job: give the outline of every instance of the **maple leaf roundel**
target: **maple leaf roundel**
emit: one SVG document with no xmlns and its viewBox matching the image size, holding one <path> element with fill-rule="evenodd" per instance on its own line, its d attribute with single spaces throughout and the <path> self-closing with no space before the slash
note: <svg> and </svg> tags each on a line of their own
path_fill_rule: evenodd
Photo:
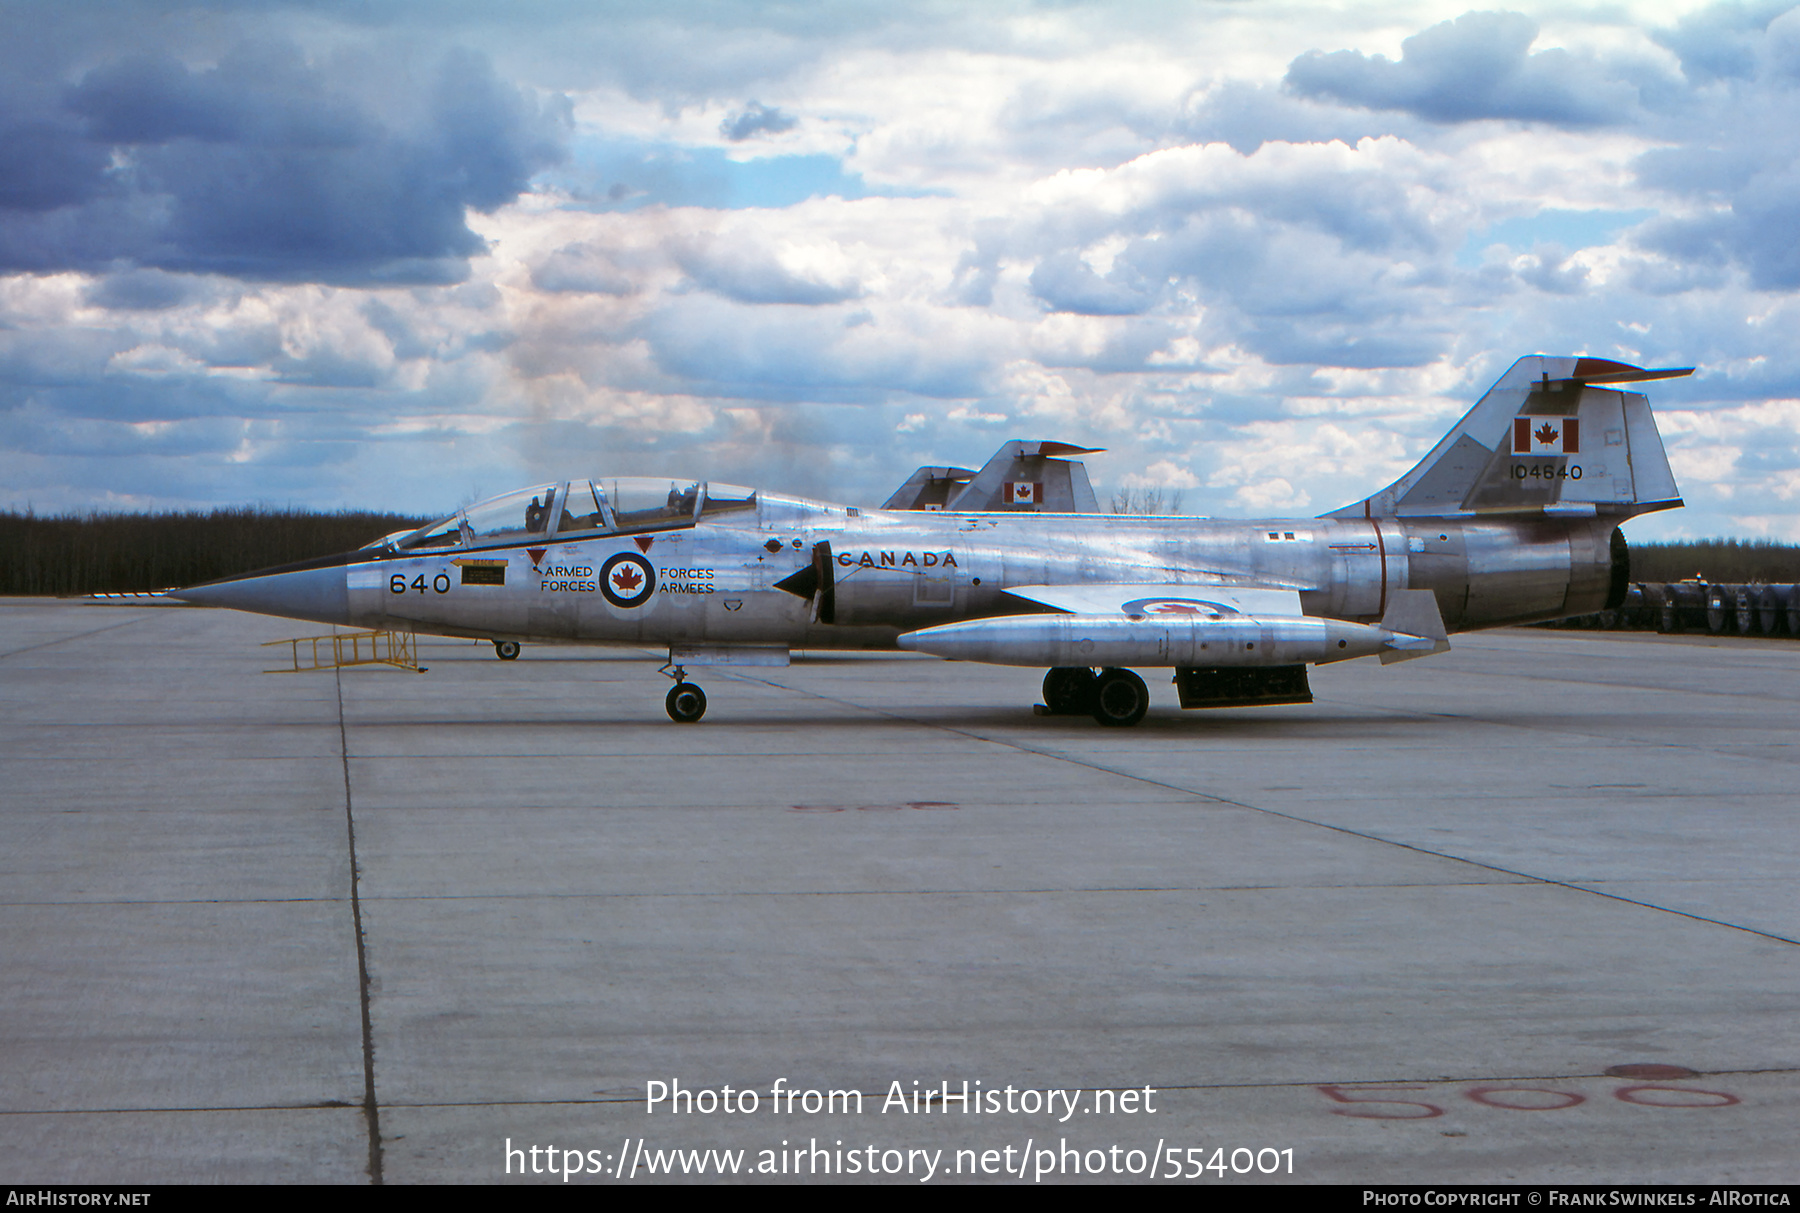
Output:
<svg viewBox="0 0 1800 1213">
<path fill-rule="evenodd" d="M 645 559 L 634 553 L 620 553 L 608 559 L 601 568 L 599 577 L 600 589 L 609 602 L 622 608 L 633 608 L 646 602 L 654 592 L 656 580 L 655 570 Z"/>
<path fill-rule="evenodd" d="M 1123 603 L 1119 609 L 1128 616 L 1134 618 L 1147 616 L 1159 618 L 1205 618 L 1214 619 L 1241 614 L 1236 608 L 1219 602 L 1195 598 L 1140 598 Z"/>
</svg>

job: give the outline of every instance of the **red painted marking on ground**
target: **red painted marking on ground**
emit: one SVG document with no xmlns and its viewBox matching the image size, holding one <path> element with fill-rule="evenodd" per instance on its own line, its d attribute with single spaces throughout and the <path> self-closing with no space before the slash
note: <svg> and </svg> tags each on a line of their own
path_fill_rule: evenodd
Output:
<svg viewBox="0 0 1800 1213">
<path fill-rule="evenodd" d="M 1661 1063 L 1629 1063 L 1608 1067 L 1604 1072 L 1608 1077 L 1662 1081 L 1697 1077 L 1697 1072 L 1683 1066 Z"/>
<path fill-rule="evenodd" d="M 1468 1099 L 1487 1106 L 1512 1110 L 1557 1110 L 1575 1106 L 1584 1102 L 1586 1097 L 1577 1093 L 1541 1088 L 1486 1086 L 1479 1086 L 1464 1092 Z M 1546 1096 L 1562 1101 L 1555 1103 L 1509 1102 L 1495 1097 L 1502 1093 L 1512 1093 L 1530 1096 Z"/>
</svg>

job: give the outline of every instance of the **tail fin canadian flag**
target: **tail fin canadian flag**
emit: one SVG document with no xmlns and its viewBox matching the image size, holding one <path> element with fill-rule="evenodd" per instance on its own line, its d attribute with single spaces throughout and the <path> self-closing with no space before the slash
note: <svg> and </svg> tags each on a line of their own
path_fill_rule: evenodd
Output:
<svg viewBox="0 0 1800 1213">
<path fill-rule="evenodd" d="M 1512 450 L 1513 455 L 1579 455 L 1579 419 L 1575 417 L 1553 418 L 1518 416 L 1513 419 Z"/>
</svg>

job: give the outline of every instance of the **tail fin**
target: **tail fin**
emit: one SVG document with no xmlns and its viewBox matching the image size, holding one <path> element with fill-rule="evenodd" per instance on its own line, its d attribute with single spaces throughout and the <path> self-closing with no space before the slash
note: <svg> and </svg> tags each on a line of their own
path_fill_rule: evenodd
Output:
<svg viewBox="0 0 1800 1213">
<path fill-rule="evenodd" d="M 975 473 L 972 469 L 927 466 L 918 468 L 879 508 L 890 510 L 943 510 L 950 499 L 960 493 Z"/>
<path fill-rule="evenodd" d="M 1040 511 L 1074 513 L 1099 513 L 1099 506 L 1082 462 L 1058 457 L 1093 452 L 1095 448 L 1082 448 L 1059 442 L 1011 440 L 1003 445 L 977 473 L 955 468 L 921 468 L 883 505 L 884 509 L 942 509 L 962 511 Z"/>
<path fill-rule="evenodd" d="M 1629 516 L 1683 505 L 1646 398 L 1640 393 L 1616 390 L 1606 385 L 1686 376 L 1695 368 L 1645 369 L 1598 358 L 1532 355 L 1520 358 L 1419 464 L 1392 485 L 1369 498 L 1333 512 L 1330 517 L 1396 517 L 1494 513 Z"/>
</svg>

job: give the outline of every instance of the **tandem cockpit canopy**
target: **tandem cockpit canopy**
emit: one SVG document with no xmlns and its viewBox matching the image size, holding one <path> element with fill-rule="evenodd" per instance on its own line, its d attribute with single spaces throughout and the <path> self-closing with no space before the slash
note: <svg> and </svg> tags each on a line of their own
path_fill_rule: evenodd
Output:
<svg viewBox="0 0 1800 1213">
<path fill-rule="evenodd" d="M 628 477 L 544 484 L 503 494 L 458 511 L 455 515 L 391 540 L 396 550 L 486 547 L 585 534 L 600 535 L 682 529 L 717 515 L 756 509 L 756 490 L 723 483 L 648 477 Z"/>
</svg>

